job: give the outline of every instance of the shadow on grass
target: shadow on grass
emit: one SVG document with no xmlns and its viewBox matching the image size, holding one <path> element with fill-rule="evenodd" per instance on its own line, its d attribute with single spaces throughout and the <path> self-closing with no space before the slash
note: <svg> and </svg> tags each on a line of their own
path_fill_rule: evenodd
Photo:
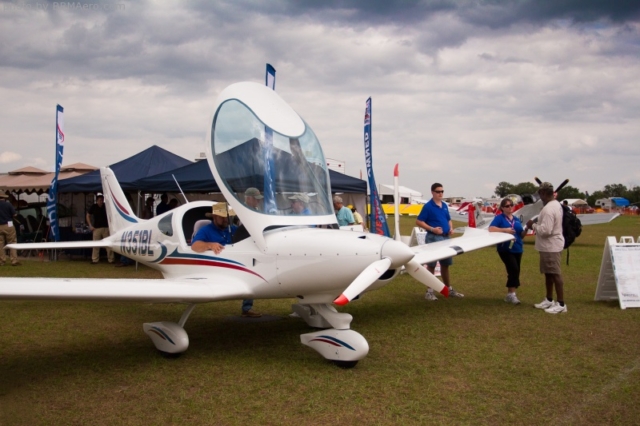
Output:
<svg viewBox="0 0 640 426">
<path fill-rule="evenodd" d="M 313 330 L 302 321 L 287 318 L 266 322 L 239 322 L 229 321 L 229 317 L 208 318 L 200 317 L 187 322 L 186 327 L 190 342 L 189 349 L 177 358 L 165 358 L 157 351 L 148 337 L 143 333 L 141 322 L 139 334 L 124 329 L 123 333 L 113 332 L 107 341 L 97 333 L 93 341 L 90 333 L 77 337 L 66 333 L 67 337 L 51 342 L 45 342 L 36 350 L 5 352 L 0 358 L 0 369 L 2 377 L 0 384 L 0 395 L 5 395 L 24 386 L 31 386 L 42 381 L 72 380 L 76 377 L 94 374 L 107 375 L 112 371 L 133 373 L 142 368 L 147 368 L 150 362 L 157 369 L 175 368 L 182 364 L 188 365 L 206 359 L 215 364 L 224 364 L 227 357 L 233 358 L 234 363 L 248 364 L 259 363 L 282 363 L 282 354 L 300 352 L 302 358 L 306 358 L 303 352 L 314 351 L 301 345 L 299 335 Z M 141 314 L 140 310 L 136 308 L 136 315 Z M 318 355 L 318 361 L 323 359 Z"/>
</svg>

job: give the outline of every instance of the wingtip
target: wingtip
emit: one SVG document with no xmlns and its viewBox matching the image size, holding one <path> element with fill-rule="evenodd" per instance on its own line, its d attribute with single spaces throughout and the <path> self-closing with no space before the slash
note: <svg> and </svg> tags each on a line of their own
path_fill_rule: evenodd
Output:
<svg viewBox="0 0 640 426">
<path fill-rule="evenodd" d="M 449 287 L 445 285 L 441 291 L 440 292 L 443 296 L 448 297 L 449 297 Z"/>
<path fill-rule="evenodd" d="M 338 297 L 338 298 L 334 300 L 334 304 L 338 305 L 339 306 L 343 306 L 349 303 L 349 299 L 343 294 Z"/>
</svg>

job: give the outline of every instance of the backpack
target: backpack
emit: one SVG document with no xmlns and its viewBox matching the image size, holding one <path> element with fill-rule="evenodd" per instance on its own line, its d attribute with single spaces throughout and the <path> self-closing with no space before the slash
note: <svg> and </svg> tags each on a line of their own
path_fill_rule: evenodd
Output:
<svg viewBox="0 0 640 426">
<path fill-rule="evenodd" d="M 563 210 L 562 223 L 562 232 L 564 239 L 564 249 L 567 249 L 567 266 L 569 263 L 569 251 L 568 249 L 573 243 L 578 236 L 580 236 L 582 229 L 581 221 L 572 210 L 569 206 L 561 205 Z"/>
</svg>

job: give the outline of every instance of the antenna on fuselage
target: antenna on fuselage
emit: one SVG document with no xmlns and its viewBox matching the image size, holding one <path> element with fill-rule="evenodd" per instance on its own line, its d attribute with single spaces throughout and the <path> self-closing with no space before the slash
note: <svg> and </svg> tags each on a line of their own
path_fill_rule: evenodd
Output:
<svg viewBox="0 0 640 426">
<path fill-rule="evenodd" d="M 178 187 L 178 188 L 183 196 L 183 199 L 184 197 L 186 203 L 188 204 L 189 202 L 187 198 L 181 188 L 177 180 L 173 174 L 172 175 L 172 176 L 175 182 Z"/>
</svg>

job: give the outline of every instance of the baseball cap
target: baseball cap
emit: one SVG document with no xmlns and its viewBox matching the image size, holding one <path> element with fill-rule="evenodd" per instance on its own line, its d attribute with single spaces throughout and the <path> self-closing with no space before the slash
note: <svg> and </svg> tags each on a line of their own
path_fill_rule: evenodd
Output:
<svg viewBox="0 0 640 426">
<path fill-rule="evenodd" d="M 258 189 L 254 187 L 251 187 L 247 189 L 244 194 L 246 196 L 251 196 L 257 199 L 262 199 L 263 197 Z"/>
<path fill-rule="evenodd" d="M 303 202 L 304 203 L 308 203 L 309 201 L 309 196 L 303 193 L 296 193 L 289 197 L 287 197 L 291 200 L 298 200 Z"/>
<path fill-rule="evenodd" d="M 551 189 L 553 192 L 554 187 L 553 186 L 550 182 L 543 182 L 542 184 L 541 182 L 539 189 Z"/>
<path fill-rule="evenodd" d="M 0 190 L 0 198 L 9 198 L 5 191 Z"/>
</svg>

